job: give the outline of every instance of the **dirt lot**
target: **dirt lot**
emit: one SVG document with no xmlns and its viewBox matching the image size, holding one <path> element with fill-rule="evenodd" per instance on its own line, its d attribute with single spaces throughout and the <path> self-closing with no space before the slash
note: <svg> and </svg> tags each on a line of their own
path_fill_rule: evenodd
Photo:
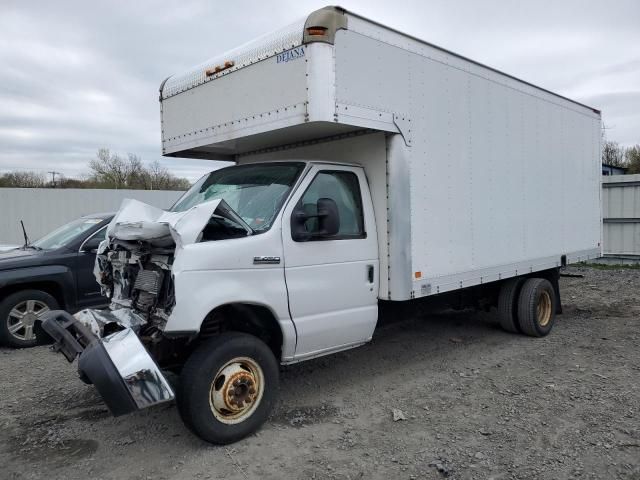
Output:
<svg viewBox="0 0 640 480">
<path fill-rule="evenodd" d="M 113 419 L 92 389 L 76 379 L 75 367 L 44 347 L 28 350 L 0 350 L 0 466 L 0 478 L 208 479 L 285 478 L 387 479 L 488 478 L 640 478 L 640 270 L 599 270 L 583 267 L 569 270 L 585 278 L 562 278 L 565 311 L 552 334 L 543 340 L 503 333 L 490 315 L 465 312 L 411 319 L 381 329 L 370 346 L 283 369 L 279 407 L 260 433 L 229 447 L 215 447 L 199 441 L 183 427 L 174 404 Z M 401 410 L 407 420 L 393 421 L 393 408 Z"/>
</svg>

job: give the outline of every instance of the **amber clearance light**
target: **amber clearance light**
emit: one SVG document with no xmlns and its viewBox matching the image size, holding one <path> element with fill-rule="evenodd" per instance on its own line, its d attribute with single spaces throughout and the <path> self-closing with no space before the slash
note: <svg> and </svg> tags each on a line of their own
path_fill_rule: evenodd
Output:
<svg viewBox="0 0 640 480">
<path fill-rule="evenodd" d="M 233 67 L 236 63 L 233 61 L 225 61 L 223 65 L 218 65 L 214 67 L 210 68 L 205 71 L 206 76 L 209 77 L 218 73 L 226 69 Z"/>
<path fill-rule="evenodd" d="M 324 36 L 328 28 L 320 26 L 316 26 L 314 27 L 308 27 L 306 30 L 308 35 L 311 36 Z"/>
</svg>

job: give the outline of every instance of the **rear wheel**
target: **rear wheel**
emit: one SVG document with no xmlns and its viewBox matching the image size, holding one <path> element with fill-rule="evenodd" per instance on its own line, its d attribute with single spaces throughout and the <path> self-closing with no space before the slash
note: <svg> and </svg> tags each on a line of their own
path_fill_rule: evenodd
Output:
<svg viewBox="0 0 640 480">
<path fill-rule="evenodd" d="M 506 331 L 514 333 L 520 332 L 518 321 L 518 301 L 521 288 L 524 282 L 523 278 L 512 278 L 503 283 L 500 290 L 498 300 L 498 316 L 501 327 Z"/>
<path fill-rule="evenodd" d="M 58 303 L 54 297 L 42 290 L 23 290 L 7 296 L 0 304 L 0 342 L 6 345 L 16 347 L 31 347 L 44 342 L 48 337 L 40 327 L 41 315 L 46 312 L 58 308 Z"/>
<path fill-rule="evenodd" d="M 228 444 L 243 438 L 257 430 L 266 420 L 276 400 L 278 387 L 278 363 L 268 346 L 257 337 L 239 332 L 228 332 L 209 340 L 198 348 L 187 361 L 181 374 L 177 400 L 182 419 L 191 430 L 206 441 L 218 444 Z"/>
<path fill-rule="evenodd" d="M 556 302 L 556 294 L 551 284 L 548 280 L 539 278 L 530 278 L 525 281 L 519 294 L 518 307 L 518 317 L 519 325 L 523 333 L 530 336 L 540 337 L 545 336 L 550 332 L 555 322 Z"/>
</svg>

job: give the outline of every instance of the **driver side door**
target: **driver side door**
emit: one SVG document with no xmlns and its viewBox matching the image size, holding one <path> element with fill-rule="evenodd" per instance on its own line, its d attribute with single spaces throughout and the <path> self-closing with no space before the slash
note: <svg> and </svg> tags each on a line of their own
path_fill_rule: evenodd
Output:
<svg viewBox="0 0 640 480">
<path fill-rule="evenodd" d="M 297 330 L 296 360 L 329 353 L 361 344 L 371 339 L 377 320 L 378 270 L 378 250 L 375 219 L 368 186 L 364 172 L 361 168 L 332 165 L 314 164 L 284 210 L 283 218 L 283 237 L 285 276 L 291 316 Z M 292 234 L 292 217 L 302 210 L 309 215 L 316 213 L 318 199 L 329 199 L 335 202 L 339 215 L 339 229 L 336 235 L 326 237 L 312 236 L 305 241 L 295 240 Z M 311 233 L 319 228 L 317 217 L 306 220 L 306 228 Z"/>
</svg>

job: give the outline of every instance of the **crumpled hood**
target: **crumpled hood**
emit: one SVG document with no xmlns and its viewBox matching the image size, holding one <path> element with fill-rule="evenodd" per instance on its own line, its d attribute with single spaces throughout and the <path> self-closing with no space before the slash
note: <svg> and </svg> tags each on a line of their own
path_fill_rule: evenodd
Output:
<svg viewBox="0 0 640 480">
<path fill-rule="evenodd" d="M 106 234 L 109 239 L 118 239 L 128 241 L 145 241 L 158 246 L 165 246 L 175 242 L 176 250 L 180 249 L 188 244 L 195 243 L 211 217 L 223 200 L 219 199 L 199 204 L 183 212 L 169 212 L 133 199 L 124 199 L 120 209 L 108 226 Z"/>
</svg>

